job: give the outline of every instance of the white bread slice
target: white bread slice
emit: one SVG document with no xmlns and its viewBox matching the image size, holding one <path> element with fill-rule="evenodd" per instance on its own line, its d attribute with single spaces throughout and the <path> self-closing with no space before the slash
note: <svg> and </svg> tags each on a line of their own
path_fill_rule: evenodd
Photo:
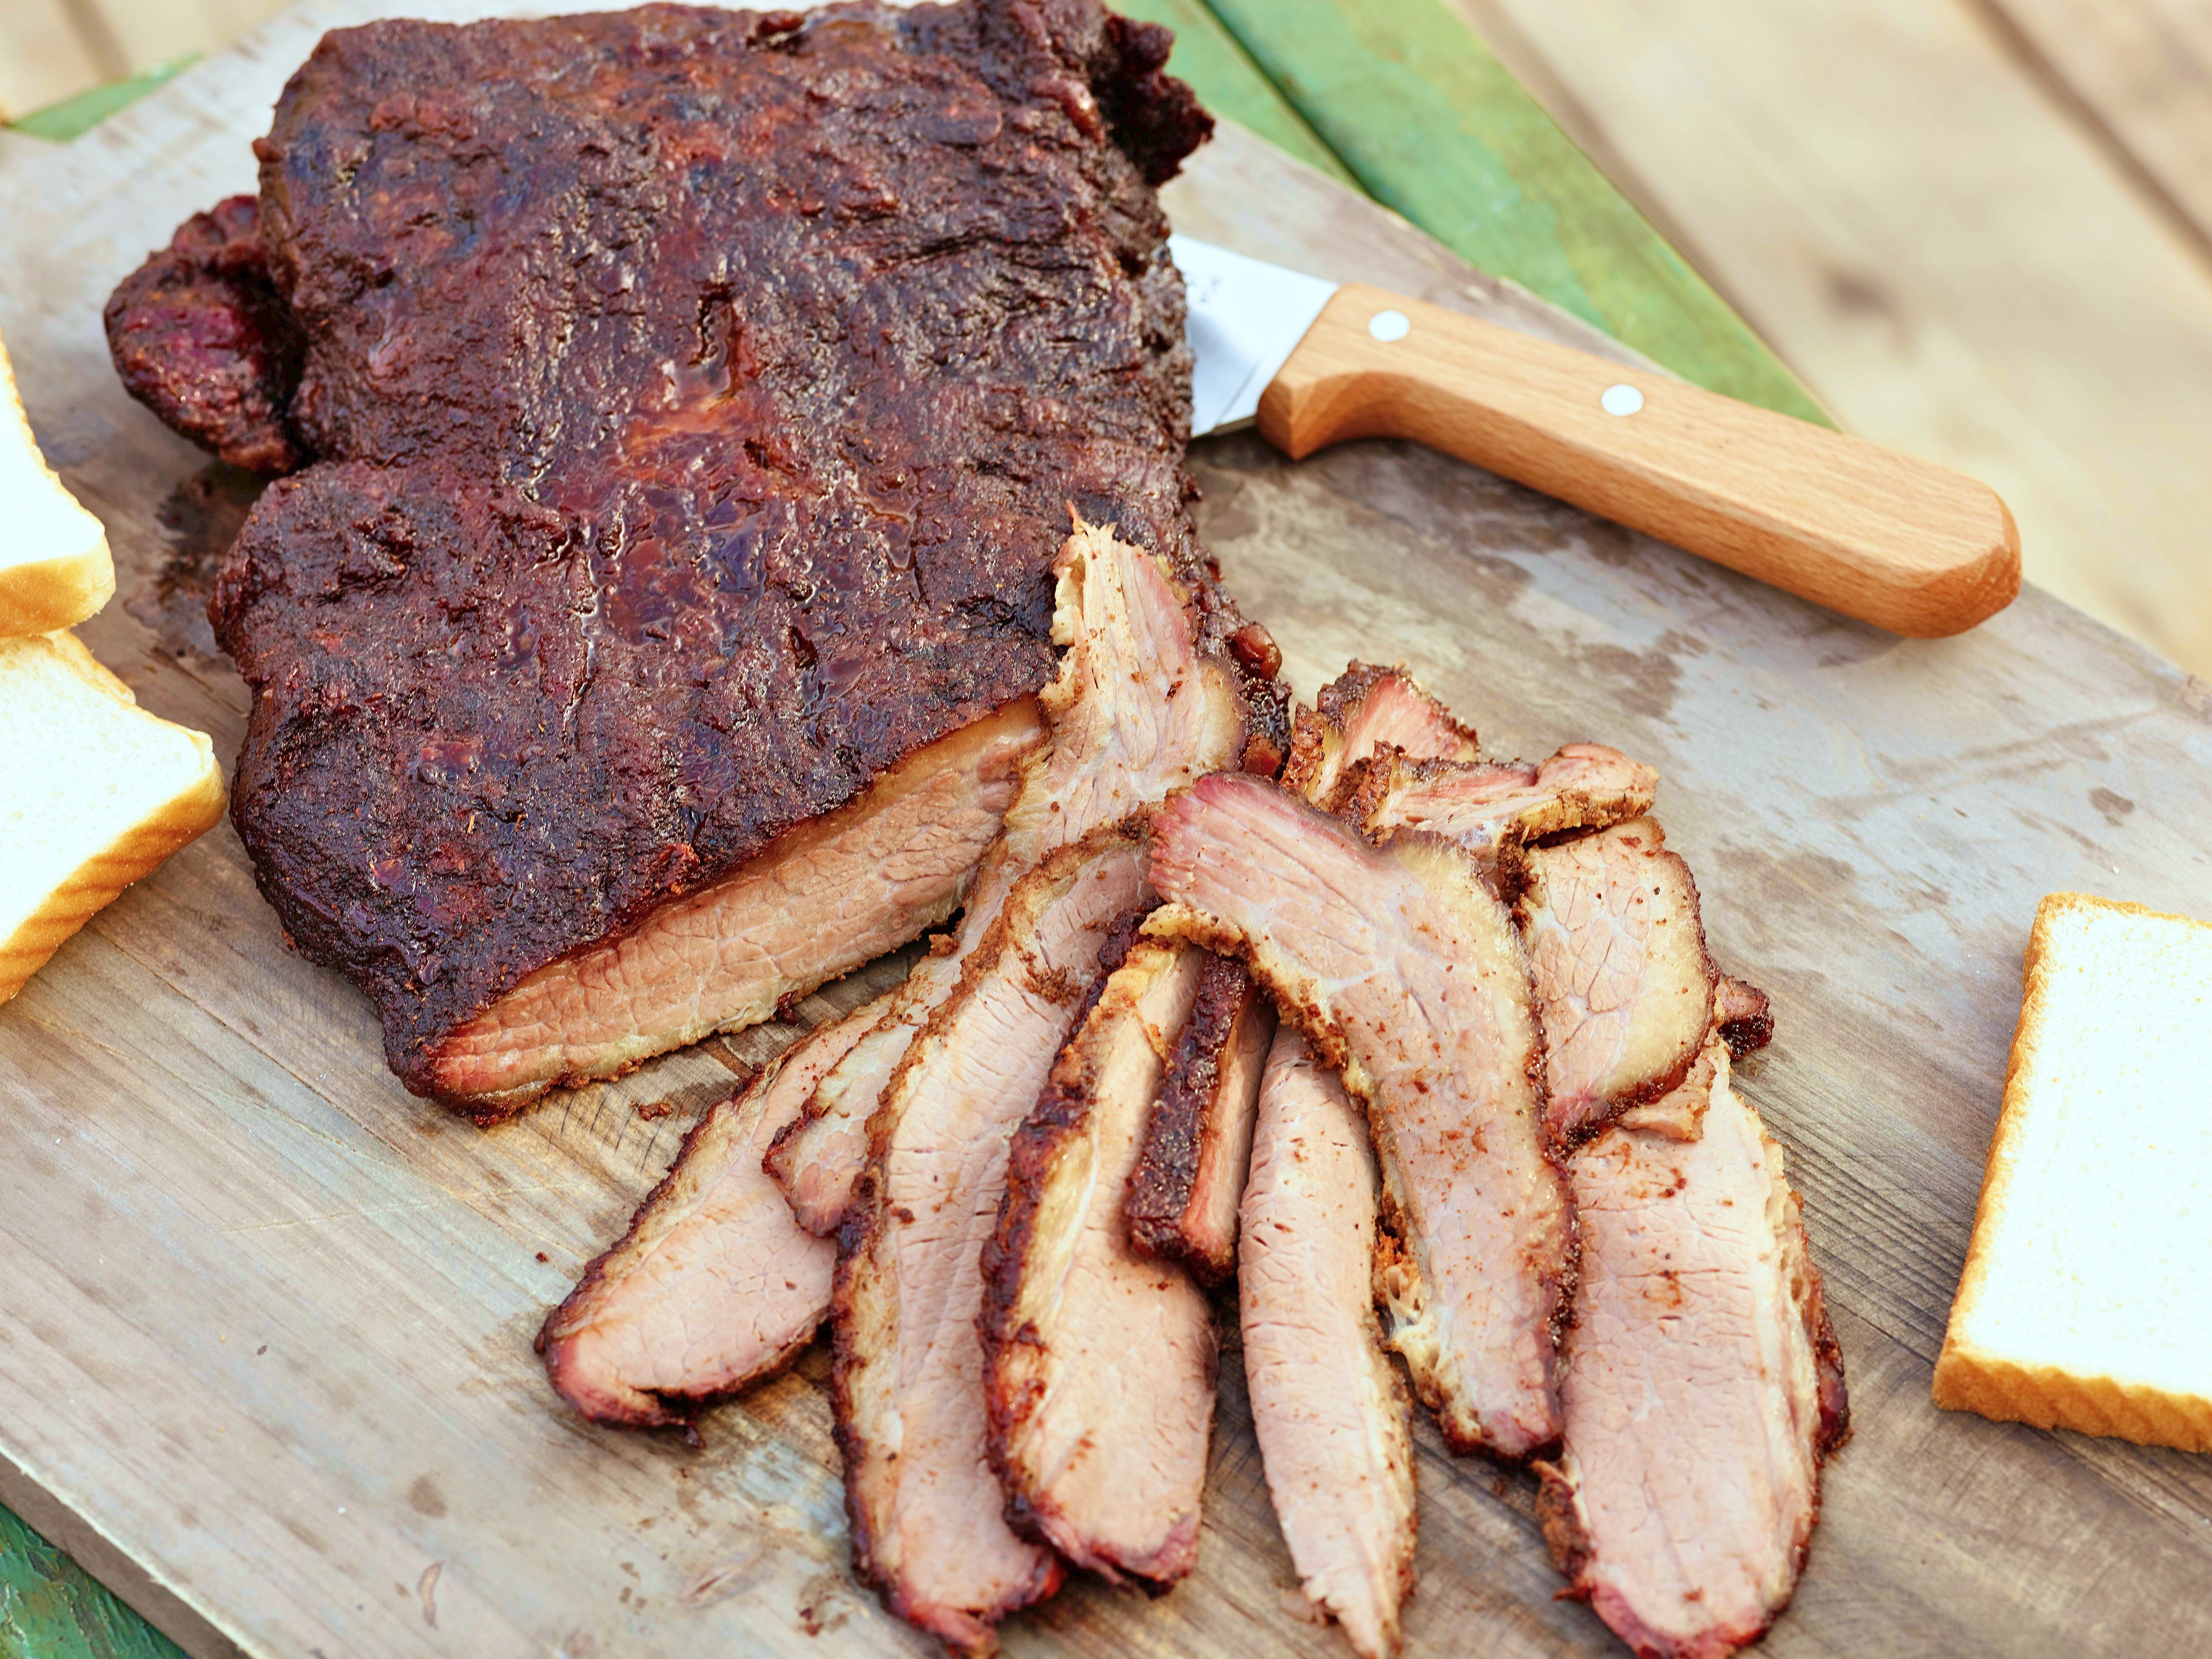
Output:
<svg viewBox="0 0 2212 1659">
<path fill-rule="evenodd" d="M 1934 1376 L 1935 1403 L 1990 1417 L 2194 1450 L 2212 1449 L 2212 1339 L 2197 1300 L 2212 1275 L 2212 925 L 2087 895 L 2060 892 L 2042 901 L 2027 950 L 2023 1006 L 1966 1265 Z"/>
<path fill-rule="evenodd" d="M 123 890 L 214 824 L 224 808 L 224 788 L 209 738 L 142 711 L 127 687 L 100 665 L 71 634 L 59 633 L 0 641 L 0 1004 L 7 1001 L 64 941 Z"/>
<path fill-rule="evenodd" d="M 20 398 L 3 342 L 0 343 L 0 637 L 40 634 L 72 626 L 97 612 L 114 592 L 115 574 L 103 525 L 73 497 L 46 463 L 35 441 Z"/>
</svg>

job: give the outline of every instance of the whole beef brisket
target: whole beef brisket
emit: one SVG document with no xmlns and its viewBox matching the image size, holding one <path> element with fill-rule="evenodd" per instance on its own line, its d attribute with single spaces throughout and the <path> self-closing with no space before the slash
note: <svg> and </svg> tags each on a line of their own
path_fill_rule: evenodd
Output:
<svg viewBox="0 0 2212 1659">
<path fill-rule="evenodd" d="M 1181 292 L 1153 190 L 1211 125 L 1183 86 L 1159 73 L 1169 37 L 1082 0 L 969 0 L 907 10 L 861 3 L 763 15 L 673 8 L 460 27 L 395 21 L 328 34 L 286 89 L 260 155 L 259 237 L 271 289 L 306 345 L 295 392 L 266 424 L 317 459 L 266 494 L 223 568 L 210 616 L 255 694 L 234 813 L 265 892 L 305 955 L 346 971 L 378 1004 L 391 1062 L 410 1085 L 499 1111 L 574 1070 L 524 1054 L 495 1099 L 440 1072 L 440 1046 L 546 965 L 625 937 L 970 722 L 1037 690 L 1053 672 L 1051 562 L 1073 508 L 1160 555 L 1196 589 L 1218 641 L 1242 625 L 1212 586 L 1187 514 L 1188 374 Z M 190 377 L 163 371 L 205 342 L 131 300 L 133 278 L 111 307 L 111 337 L 132 342 L 140 395 Z M 940 882 L 892 932 L 912 937 L 958 897 Z M 879 950 L 883 916 L 849 919 Z M 852 965 L 825 948 L 820 977 Z"/>
</svg>

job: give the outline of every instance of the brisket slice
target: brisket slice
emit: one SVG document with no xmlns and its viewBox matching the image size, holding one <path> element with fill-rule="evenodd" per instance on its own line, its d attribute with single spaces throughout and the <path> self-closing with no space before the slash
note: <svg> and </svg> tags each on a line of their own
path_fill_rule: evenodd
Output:
<svg viewBox="0 0 2212 1659">
<path fill-rule="evenodd" d="M 1248 1182 L 1242 1199 L 1238 1305 L 1250 1407 L 1273 1507 L 1306 1596 L 1339 1624 L 1362 1659 L 1379 1659 L 1398 1650 L 1400 1607 L 1413 1588 L 1416 1517 L 1409 1405 L 1403 1383 L 1380 1342 L 1370 1273 L 1376 1245 L 1379 1182 L 1365 1125 L 1333 1072 L 1316 1063 L 1305 1038 L 1287 1026 L 1276 1035 L 1264 1072 Z"/>
<path fill-rule="evenodd" d="M 1715 1020 L 1718 1033 L 1726 1042 L 1734 1058 L 1740 1059 L 1771 1042 L 1775 1024 L 1771 1001 L 1765 991 L 1729 975 L 1722 975 L 1716 985 Z"/>
<path fill-rule="evenodd" d="M 1261 781 L 1230 775 L 1204 779 L 1154 814 L 1152 879 L 1165 902 L 1147 931 L 1238 955 L 1368 1110 L 1385 1182 L 1389 1237 L 1376 1270 L 1390 1338 L 1452 1447 L 1522 1457 L 1559 1433 L 1553 1333 L 1569 1271 L 1573 1232 L 1567 1191 L 1542 1139 L 1541 1048 L 1524 957 L 1509 915 L 1455 848 L 1411 836 L 1377 853 L 1340 821 Z"/>
<path fill-rule="evenodd" d="M 1293 726 L 1291 751 L 1281 776 L 1284 786 L 1327 811 L 1339 810 L 1358 780 L 1351 769 L 1381 749 L 1395 748 L 1419 758 L 1435 757 L 1461 763 L 1474 763 L 1479 753 L 1475 732 L 1457 721 L 1442 703 L 1421 690 L 1402 669 L 1381 667 L 1353 662 L 1337 680 L 1320 690 L 1314 708 L 1299 710 Z"/>
<path fill-rule="evenodd" d="M 1468 852 L 1496 886 L 1510 896 L 1523 878 L 1524 849 L 1544 837 L 1574 830 L 1601 828 L 1647 812 L 1656 795 L 1657 772 L 1601 744 L 1578 743 L 1566 745 L 1537 767 L 1517 763 L 1468 763 L 1402 752 L 1379 755 L 1362 773 L 1345 815 L 1376 840 L 1407 828 L 1439 836 Z"/>
<path fill-rule="evenodd" d="M 1236 1269 L 1237 1206 L 1243 1190 L 1262 1071 L 1278 1024 L 1273 1004 L 1237 961 L 1195 951 L 1204 960 L 1193 1012 L 1178 1036 L 1133 1168 L 1127 1176 L 1124 1212 L 1129 1246 L 1142 1255 L 1180 1264 L 1206 1285 L 1224 1284 Z"/>
<path fill-rule="evenodd" d="M 891 1610 L 963 1651 L 987 1651 L 998 1619 L 1054 1591 L 1062 1575 L 1059 1557 L 1009 1529 L 1002 1491 L 988 1459 L 983 1363 L 981 1256 L 1006 1190 L 1008 1141 L 1036 1100 L 1097 972 L 1099 950 L 1115 919 L 1138 902 L 1143 889 L 1141 819 L 1100 830 L 1054 853 L 1013 886 L 988 934 L 969 954 L 959 988 L 937 1009 L 910 1048 L 871 1126 L 872 1152 L 842 1225 L 833 1299 L 833 1398 L 857 1571 Z"/>
<path fill-rule="evenodd" d="M 1214 1394 L 1215 1341 L 1206 1297 L 1176 1267 L 1142 1259 L 1130 1249 L 1119 1203 L 1162 1079 L 1171 1035 L 1189 1019 L 1207 955 L 1154 940 L 1131 943 L 1142 913 L 1131 914 L 1103 951 L 1094 1003 L 1054 1064 L 1036 1106 L 1012 1139 L 1004 1200 L 981 1258 L 983 1375 L 991 1461 L 1005 1491 L 1007 1518 L 1017 1532 L 1050 1546 L 1073 1565 L 1160 1593 L 1195 1566 Z"/>
<path fill-rule="evenodd" d="M 1556 1466 L 1540 1468 L 1540 1515 L 1571 1594 L 1584 1597 L 1637 1653 L 1657 1659 L 1717 1659 L 1759 1638 L 1790 1599 L 1817 1515 L 1819 1461 L 1848 1431 L 1839 1359 L 1779 1146 L 1764 1133 L 1756 1112 L 1732 1090 L 1725 1044 L 1715 1041 L 1699 1066 L 1708 1096 L 1692 1139 L 1617 1125 L 1581 1149 L 1571 1164 L 1582 1242 L 1581 1274 L 1563 1364 L 1565 1445 Z"/>
<path fill-rule="evenodd" d="M 1045 739 L 1042 714 L 1034 698 L 1020 698 L 899 761 L 848 804 L 787 833 L 723 881 L 654 910 L 634 933 L 542 967 L 436 1047 L 433 1062 L 435 1092 L 483 1109 L 531 1098 L 556 1084 L 611 1075 L 667 1048 L 695 1042 L 719 1029 L 749 1026 L 769 1018 L 778 1006 L 891 950 L 949 915 L 961 902 L 1018 787 L 1018 761 Z"/>
<path fill-rule="evenodd" d="M 210 616 L 254 693 L 233 811 L 264 891 L 304 954 L 347 972 L 376 1002 L 392 1065 L 416 1091 L 436 1091 L 439 1048 L 534 972 L 632 934 L 659 910 L 719 884 L 789 832 L 844 805 L 906 757 L 1041 686 L 1052 672 L 1050 564 L 1072 504 L 1164 559 L 1197 596 L 1213 642 L 1243 633 L 1194 542 L 1183 465 L 1188 374 L 1181 290 L 1153 189 L 1207 128 L 1185 88 L 1159 73 L 1168 37 L 1082 0 L 974 0 L 943 8 L 830 7 L 799 18 L 671 9 L 453 27 L 396 20 L 328 34 L 286 88 L 260 155 L 259 234 L 270 277 L 307 346 L 286 424 L 320 460 L 265 495 L 222 572 Z M 193 384 L 190 329 L 144 335 L 153 376 Z M 855 934 L 920 931 L 934 905 Z"/>
<path fill-rule="evenodd" d="M 185 221 L 169 243 L 119 284 L 105 307 L 103 319 L 112 361 L 128 392 L 176 431 L 234 465 L 264 474 L 280 474 L 300 465 L 304 455 L 289 422 L 288 408 L 300 377 L 306 344 L 300 325 L 270 281 L 254 197 L 239 195 Z"/>
<path fill-rule="evenodd" d="M 583 1414 L 599 1422 L 651 1427 L 679 1420 L 692 1408 L 776 1370 L 811 1337 L 827 1309 L 836 1251 L 830 1244 L 800 1230 L 759 1166 L 763 1151 L 850 1038 L 848 1026 L 834 1023 L 815 1028 L 737 1095 L 713 1107 L 687 1134 L 670 1172 L 646 1199 L 622 1240 L 590 1265 L 569 1297 L 549 1316 L 537 1342 L 556 1389 Z"/>
<path fill-rule="evenodd" d="M 1696 884 L 1685 861 L 1665 849 L 1663 831 L 1655 819 L 1643 817 L 1526 854 L 1526 884 L 1516 909 L 1532 968 L 1547 1045 L 1547 1131 L 1562 1146 L 1577 1144 L 1623 1106 L 1663 1095 L 1681 1081 L 1705 1042 L 1712 1018 L 1717 975 L 1707 954 Z"/>
<path fill-rule="evenodd" d="M 818 1088 L 805 1116 L 772 1152 L 769 1164 L 805 1225 L 824 1234 L 835 1230 L 866 1150 L 866 1126 L 915 1035 L 958 984 L 968 954 L 988 933 L 1013 881 L 1055 848 L 1153 804 L 1200 775 L 1237 763 L 1281 717 L 1279 689 L 1254 680 L 1221 645 L 1207 588 L 1186 588 L 1158 560 L 1103 529 L 1079 526 L 1058 562 L 1054 641 L 1066 647 L 1055 678 L 1042 694 L 1052 740 L 1029 762 L 1001 836 L 985 857 L 957 933 L 918 964 L 886 1012 Z"/>
</svg>

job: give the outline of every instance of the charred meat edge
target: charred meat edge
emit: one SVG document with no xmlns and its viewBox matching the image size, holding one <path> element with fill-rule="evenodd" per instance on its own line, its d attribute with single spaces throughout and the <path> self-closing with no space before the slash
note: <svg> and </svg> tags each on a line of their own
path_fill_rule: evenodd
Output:
<svg viewBox="0 0 2212 1659">
<path fill-rule="evenodd" d="M 1549 1059 L 1546 1071 L 1547 1128 L 1561 1156 L 1604 1127 L 1620 1110 L 1667 1096 L 1685 1081 L 1704 1044 L 1721 976 L 1709 953 L 1703 922 L 1701 897 L 1694 875 L 1685 860 L 1664 846 L 1664 833 L 1655 819 L 1645 817 L 1609 826 L 1606 830 L 1565 837 L 1562 847 L 1581 845 L 1607 835 L 1620 835 L 1644 823 L 1658 842 L 1653 855 L 1677 872 L 1686 893 L 1686 913 L 1696 933 L 1696 951 L 1706 988 L 1705 1015 L 1676 1045 L 1666 1062 L 1604 1096 L 1593 1113 L 1571 1121 L 1563 1119 L 1552 1091 Z M 1525 945 L 1535 910 L 1536 872 L 1533 866 L 1512 913 Z M 1546 1002 L 1551 1001 L 1534 951 L 1529 950 L 1533 986 L 1540 1019 Z M 1547 1032 L 1550 1056 L 1557 1056 L 1561 1039 L 1557 1032 Z"/>
<path fill-rule="evenodd" d="M 1343 807 L 1354 781 L 1347 769 L 1382 746 L 1400 748 L 1412 754 L 1472 763 L 1480 757 L 1475 731 L 1460 723 L 1441 702 L 1420 689 L 1403 668 L 1370 665 L 1354 661 L 1336 680 L 1319 691 L 1314 708 L 1299 710 L 1292 724 L 1290 753 L 1280 775 L 1283 786 L 1328 811 Z"/>
<path fill-rule="evenodd" d="M 1229 1237 L 1213 1237 L 1212 1222 L 1224 1188 L 1241 1188 L 1249 1151 L 1250 1128 L 1275 1019 L 1273 1006 L 1238 961 L 1208 954 L 1191 1018 L 1176 1039 L 1163 1093 L 1150 1118 L 1124 1206 L 1130 1244 L 1138 1253 L 1179 1264 L 1206 1285 L 1218 1286 L 1232 1276 L 1237 1261 L 1233 1202 Z"/>
<path fill-rule="evenodd" d="M 1792 1260 L 1791 1275 L 1814 1369 L 1816 1414 L 1812 1428 L 1813 1486 L 1804 1529 L 1791 1548 L 1790 1583 L 1801 1577 L 1820 1517 L 1820 1468 L 1850 1439 L 1850 1425 L 1842 1354 L 1826 1305 L 1822 1277 L 1811 1260 L 1799 1194 L 1785 1185 L 1783 1151 L 1748 1101 L 1738 1097 L 1752 1130 L 1772 1161 L 1771 1181 L 1782 1188 L 1783 1245 Z M 1557 1568 L 1569 1582 L 1560 1596 L 1589 1601 L 1596 1593 L 1597 1547 L 1583 1522 L 1578 1485 L 1564 1456 L 1559 1463 L 1538 1462 L 1537 1519 Z M 1786 1594 L 1753 1630 L 1711 1631 L 1687 1643 L 1671 1643 L 1653 1632 L 1619 1632 L 1643 1659 L 1721 1659 L 1761 1638 L 1790 1603 Z M 1717 1038 L 1685 1087 L 1729 1087 L 1726 1039 Z M 1677 1141 L 1700 1137 L 1676 1132 L 1680 1119 L 1702 1126 L 1702 1102 L 1650 1128 L 1616 1122 L 1607 1135 L 1658 1134 Z"/>
<path fill-rule="evenodd" d="M 693 1010 L 681 1024 L 647 1030 L 605 1018 L 580 1056 L 573 1031 L 525 1048 L 501 1045 L 506 1024 L 533 1007 L 541 987 L 574 981 L 579 999 L 589 998 L 583 984 L 595 974 L 620 974 L 629 955 L 678 921 L 696 916 L 733 915 L 743 927 L 795 927 L 789 893 L 774 892 L 775 910 L 766 908 L 760 889 L 796 859 L 870 847 L 880 824 L 945 767 L 975 767 L 979 800 L 992 792 L 989 769 L 1035 749 L 1047 739 L 1036 700 L 1024 696 L 914 752 L 878 778 L 854 801 L 784 833 L 760 854 L 716 884 L 651 910 L 628 932 L 608 937 L 532 973 L 485 1012 L 439 1041 L 430 1059 L 435 1097 L 483 1123 L 496 1121 L 558 1088 L 624 1075 L 653 1057 L 720 1030 L 746 1028 L 771 1017 L 776 1010 L 941 923 L 965 899 L 978 866 L 947 872 L 926 902 L 902 915 L 889 904 L 848 919 L 842 913 L 842 892 L 802 893 L 825 902 L 811 937 L 826 948 L 796 978 L 763 973 L 724 975 L 717 968 L 694 981 Z M 700 1014 L 696 994 L 714 988 L 726 979 L 721 1003 Z M 991 837 L 975 847 L 978 862 Z"/>
</svg>

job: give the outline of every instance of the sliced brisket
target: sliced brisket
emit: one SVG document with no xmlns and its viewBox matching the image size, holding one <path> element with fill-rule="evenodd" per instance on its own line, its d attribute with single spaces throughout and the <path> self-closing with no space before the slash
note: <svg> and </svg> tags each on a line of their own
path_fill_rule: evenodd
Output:
<svg viewBox="0 0 2212 1659">
<path fill-rule="evenodd" d="M 1449 839 L 1472 855 L 1495 884 L 1510 891 L 1520 878 L 1523 849 L 1540 838 L 1571 830 L 1604 827 L 1647 812 L 1656 792 L 1656 771 L 1601 744 L 1568 744 L 1539 766 L 1424 758 L 1411 751 L 1379 756 L 1364 772 L 1346 815 L 1377 840 L 1406 828 Z"/>
<path fill-rule="evenodd" d="M 1547 1131 L 1563 1146 L 1578 1142 L 1622 1106 L 1662 1095 L 1681 1081 L 1705 1042 L 1714 1011 L 1716 973 L 1707 955 L 1695 882 L 1682 859 L 1665 850 L 1663 832 L 1655 819 L 1644 817 L 1527 854 L 1525 886 L 1516 908 L 1534 976 L 1547 1047 Z"/>
<path fill-rule="evenodd" d="M 1334 1073 L 1315 1062 L 1305 1038 L 1286 1027 L 1275 1036 L 1261 1085 L 1249 1176 L 1242 1200 L 1238 1303 L 1249 1403 L 1273 1504 L 1306 1596 L 1340 1624 L 1362 1659 L 1380 1659 L 1398 1649 L 1400 1607 L 1412 1589 L 1416 1518 L 1408 1403 L 1403 1384 L 1381 1343 L 1371 1287 L 1380 1186 L 1366 1127 Z"/>
<path fill-rule="evenodd" d="M 1479 757 L 1475 732 L 1458 722 L 1441 703 L 1421 690 L 1403 670 L 1354 663 L 1336 680 L 1319 691 L 1314 708 L 1299 710 L 1293 726 L 1290 757 L 1283 769 L 1282 784 L 1328 811 L 1339 809 L 1355 779 L 1350 769 L 1381 749 L 1401 749 L 1410 756 L 1472 763 Z"/>
<path fill-rule="evenodd" d="M 827 1310 L 835 1259 L 833 1246 L 800 1230 L 759 1164 L 763 1152 L 851 1038 L 848 1026 L 833 1023 L 811 1030 L 741 1092 L 709 1109 L 685 1138 L 672 1170 L 641 1206 L 623 1238 L 590 1266 L 574 1292 L 547 1320 L 538 1342 L 556 1389 L 585 1416 L 610 1424 L 647 1427 L 681 1420 L 688 1407 L 732 1392 L 779 1368 L 811 1337 Z"/>
<path fill-rule="evenodd" d="M 1115 918 L 1138 902 L 1143 887 L 1141 819 L 1127 827 L 1110 826 L 1054 854 L 1014 885 L 988 933 L 969 954 L 959 987 L 936 1011 L 908 1050 L 871 1127 L 872 1152 L 842 1224 L 832 1309 L 835 1334 L 833 1394 L 857 1571 L 893 1611 L 964 1651 L 988 1650 L 996 1620 L 1052 1592 L 1062 1575 L 1058 1557 L 1008 1528 L 1002 1492 L 988 1459 L 983 1368 L 981 1254 L 1005 1194 L 1008 1141 L 1037 1098 L 1097 971 L 1098 951 Z"/>
<path fill-rule="evenodd" d="M 1391 1240 L 1376 1272 L 1391 1338 L 1452 1446 L 1524 1456 L 1559 1433 L 1553 1334 L 1569 1264 L 1572 1226 L 1565 1182 L 1542 1140 L 1541 1052 L 1525 959 L 1509 915 L 1457 850 L 1423 837 L 1402 837 L 1378 854 L 1344 824 L 1269 783 L 1230 774 L 1202 780 L 1155 814 L 1152 879 L 1166 902 L 1148 929 L 1239 955 L 1369 1111 L 1388 1194 Z"/>
<path fill-rule="evenodd" d="M 1177 1267 L 1141 1258 L 1130 1249 L 1120 1206 L 1163 1075 L 1171 1035 L 1189 1020 L 1207 955 L 1156 940 L 1130 944 L 1126 934 L 1109 946 L 1101 970 L 1126 951 L 1056 1061 L 1035 1108 L 1012 1139 L 997 1230 L 982 1253 L 984 1381 L 991 1460 L 1005 1490 L 1009 1522 L 1080 1567 L 1164 1591 L 1195 1566 L 1214 1396 L 1215 1342 L 1206 1297 Z"/>
<path fill-rule="evenodd" d="M 1571 1593 L 1584 1597 L 1635 1651 L 1651 1659 L 1718 1659 L 1759 1637 L 1790 1598 L 1817 1514 L 1819 1461 L 1846 1432 L 1840 1364 L 1779 1148 L 1730 1085 L 1726 1049 L 1715 1042 L 1700 1061 L 1708 1094 L 1692 1139 L 1616 1125 L 1577 1152 L 1571 1170 L 1583 1243 L 1580 1277 L 1563 1370 L 1565 1440 L 1557 1467 L 1543 1468 L 1539 1512 Z"/>
<path fill-rule="evenodd" d="M 131 382 L 189 432 L 291 432 L 320 460 L 264 495 L 222 572 L 210 615 L 254 693 L 234 811 L 264 890 L 303 953 L 348 973 L 377 1003 L 392 1065 L 418 1092 L 441 1089 L 441 1047 L 534 973 L 629 937 L 665 906 L 701 895 L 933 743 L 1039 688 L 1052 672 L 1050 564 L 1073 504 L 1165 559 L 1195 591 L 1216 645 L 1244 626 L 1212 586 L 1186 512 L 1188 377 L 1181 289 L 1152 190 L 1208 128 L 1185 88 L 1160 73 L 1168 36 L 1083 0 L 973 0 L 910 10 L 859 3 L 761 15 L 670 8 L 461 27 L 393 20 L 328 34 L 285 89 L 261 157 L 258 233 L 270 283 L 307 351 L 295 393 L 240 332 L 252 270 L 162 255 L 118 296 L 118 354 Z M 935 903 L 862 921 L 824 959 L 927 923 Z M 562 1026 L 531 1042 L 597 1052 Z"/>
<path fill-rule="evenodd" d="M 1054 681 L 1041 693 L 1052 739 L 1024 768 L 1019 793 L 979 872 L 957 933 L 919 964 L 873 1027 L 819 1086 L 803 1121 L 772 1152 L 770 1165 L 805 1224 L 824 1233 L 834 1231 L 866 1151 L 866 1125 L 916 1033 L 958 984 L 968 954 L 988 932 L 1012 883 L 1055 848 L 1155 803 L 1197 776 L 1237 763 L 1249 743 L 1280 718 L 1277 690 L 1252 681 L 1217 644 L 1210 590 L 1185 588 L 1152 557 L 1104 530 L 1082 526 L 1067 540 L 1058 569 L 1054 641 L 1066 648 Z"/>
<path fill-rule="evenodd" d="M 1235 1271 L 1238 1205 L 1244 1186 L 1261 1079 L 1277 1024 L 1273 1004 L 1237 961 L 1199 951 L 1204 961 L 1192 1015 L 1176 1038 L 1157 1106 L 1151 1110 L 1139 1156 L 1127 1177 L 1125 1217 L 1129 1243 L 1144 1255 L 1181 1264 L 1206 1285 L 1224 1284 Z"/>
</svg>

